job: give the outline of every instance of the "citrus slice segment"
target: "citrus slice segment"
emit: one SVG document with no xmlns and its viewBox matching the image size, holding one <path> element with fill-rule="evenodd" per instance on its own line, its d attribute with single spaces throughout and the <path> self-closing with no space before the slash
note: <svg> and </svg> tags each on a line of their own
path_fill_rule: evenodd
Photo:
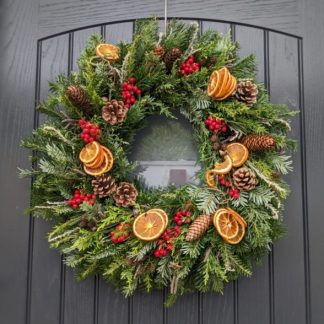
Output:
<svg viewBox="0 0 324 324">
<path fill-rule="evenodd" d="M 98 176 L 109 171 L 112 165 L 107 154 L 104 151 L 103 156 L 104 154 L 104 160 L 102 164 L 99 167 L 95 168 L 90 168 L 85 165 L 84 166 L 84 171 L 88 174 L 94 176 Z"/>
<path fill-rule="evenodd" d="M 224 157 L 224 161 L 223 162 L 215 163 L 213 171 L 217 174 L 226 174 L 230 172 L 233 166 L 232 161 L 229 155 L 225 155 Z"/>
<path fill-rule="evenodd" d="M 106 156 L 108 160 L 107 166 L 104 172 L 107 172 L 111 170 L 113 166 L 114 160 L 112 152 L 106 147 L 104 146 L 102 146 L 103 151 Z"/>
<path fill-rule="evenodd" d="M 166 212 L 164 210 L 160 209 L 150 209 L 151 212 L 153 212 L 153 211 L 161 214 L 161 216 L 162 216 L 165 223 L 165 225 L 164 230 L 165 230 L 168 224 L 168 216 Z"/>
<path fill-rule="evenodd" d="M 79 159 L 84 163 L 90 163 L 94 161 L 97 157 L 99 154 L 101 149 L 101 145 L 98 142 L 94 141 L 89 143 L 80 151 L 79 155 Z"/>
<path fill-rule="evenodd" d="M 84 163 L 85 166 L 91 168 L 97 168 L 101 166 L 104 161 L 104 153 L 101 147 L 100 148 L 100 152 L 99 154 L 93 162 L 89 163 Z"/>
<path fill-rule="evenodd" d="M 241 225 L 239 225 L 239 229 L 238 233 L 234 238 L 228 239 L 224 238 L 224 241 L 230 244 L 234 244 L 233 245 L 240 243 L 243 238 L 244 238 L 245 234 L 245 227 Z"/>
<path fill-rule="evenodd" d="M 211 74 L 210 79 L 210 81 L 208 85 L 207 90 L 208 96 L 214 96 L 217 90 L 217 84 L 219 77 L 219 71 L 215 71 Z"/>
<path fill-rule="evenodd" d="M 213 220 L 214 225 L 220 235 L 225 239 L 232 239 L 236 237 L 239 232 L 239 229 L 240 225 L 235 218 L 227 209 L 223 208 L 221 208 L 214 213 Z"/>
<path fill-rule="evenodd" d="M 239 214 L 234 210 L 229 207 L 225 208 L 234 216 L 239 223 L 241 223 L 242 226 L 247 227 L 247 223 L 241 215 Z"/>
<path fill-rule="evenodd" d="M 165 222 L 163 217 L 161 213 L 154 211 L 150 210 L 135 218 L 133 225 L 133 232 L 136 237 L 141 240 L 146 241 L 152 241 L 156 239 L 161 236 L 165 229 Z"/>
<path fill-rule="evenodd" d="M 234 167 L 238 167 L 244 164 L 247 160 L 249 156 L 249 152 L 248 150 L 243 144 L 239 143 L 232 143 L 228 145 L 227 144 L 226 151 L 227 153 L 230 157 L 232 161 L 232 163 Z"/>
<path fill-rule="evenodd" d="M 217 93 L 215 93 L 215 97 L 219 98 L 220 97 L 227 93 L 226 90 L 228 83 L 231 79 L 231 76 L 227 68 L 223 68 L 222 70 L 224 71 L 223 74 L 221 82 L 220 81 L 221 85 L 220 88 L 219 88 Z"/>
<path fill-rule="evenodd" d="M 237 81 L 235 77 L 232 76 L 231 83 L 228 88 L 228 92 L 226 92 L 226 94 L 217 100 L 221 101 L 224 100 L 233 94 L 234 90 L 235 90 L 237 85 Z"/>
<path fill-rule="evenodd" d="M 108 44 L 102 43 L 103 44 L 99 44 L 96 48 L 96 55 L 111 62 L 118 60 L 119 56 L 119 48 L 112 44 Z"/>
<path fill-rule="evenodd" d="M 215 180 L 214 177 L 216 174 L 216 173 L 212 168 L 211 170 L 207 170 L 205 174 L 205 178 L 206 182 L 207 183 L 209 187 L 215 188 L 216 186 Z"/>
</svg>

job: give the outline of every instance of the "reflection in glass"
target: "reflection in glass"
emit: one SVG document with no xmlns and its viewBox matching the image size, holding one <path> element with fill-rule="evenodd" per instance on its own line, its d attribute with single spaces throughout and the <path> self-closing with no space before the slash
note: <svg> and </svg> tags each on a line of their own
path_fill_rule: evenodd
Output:
<svg viewBox="0 0 324 324">
<path fill-rule="evenodd" d="M 196 183 L 195 174 L 201 169 L 197 163 L 198 156 L 197 149 L 192 134 L 192 128 L 189 122 L 181 115 L 177 116 L 176 120 L 160 116 L 152 116 L 147 119 L 147 124 L 136 136 L 133 144 L 131 153 L 129 154 L 130 160 L 138 162 L 138 167 L 136 171 L 136 175 L 147 187 L 165 187 L 172 184 L 178 186 L 190 183 Z"/>
</svg>

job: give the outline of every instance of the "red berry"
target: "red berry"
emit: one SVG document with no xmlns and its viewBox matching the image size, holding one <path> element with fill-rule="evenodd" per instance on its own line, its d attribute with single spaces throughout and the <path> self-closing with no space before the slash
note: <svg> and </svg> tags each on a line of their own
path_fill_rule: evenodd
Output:
<svg viewBox="0 0 324 324">
<path fill-rule="evenodd" d="M 130 235 L 129 232 L 126 232 L 124 235 L 124 239 L 126 240 L 129 236 Z"/>
<path fill-rule="evenodd" d="M 170 251 L 172 250 L 172 244 L 171 243 L 167 243 L 166 245 L 166 249 Z"/>
<path fill-rule="evenodd" d="M 136 81 L 135 77 L 130 77 L 129 80 L 130 83 L 134 84 Z"/>
<path fill-rule="evenodd" d="M 129 91 L 133 89 L 133 86 L 130 84 L 127 85 L 127 90 L 129 90 Z"/>
<path fill-rule="evenodd" d="M 73 204 L 72 206 L 75 210 L 76 208 L 77 210 L 78 206 L 77 204 Z"/>
<path fill-rule="evenodd" d="M 226 187 L 230 187 L 231 185 L 230 181 L 226 181 L 225 184 Z"/>
<path fill-rule="evenodd" d="M 127 82 L 123 82 L 122 86 L 124 90 L 127 89 L 128 83 Z"/>
</svg>

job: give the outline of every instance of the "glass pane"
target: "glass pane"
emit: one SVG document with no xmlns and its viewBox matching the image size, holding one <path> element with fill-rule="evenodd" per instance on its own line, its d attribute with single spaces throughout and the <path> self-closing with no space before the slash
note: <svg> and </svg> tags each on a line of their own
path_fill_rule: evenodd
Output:
<svg viewBox="0 0 324 324">
<path fill-rule="evenodd" d="M 146 119 L 146 125 L 136 136 L 129 157 L 131 161 L 137 161 L 139 165 L 136 174 L 147 187 L 165 187 L 172 184 L 178 186 L 190 183 L 198 183 L 194 176 L 201 168 L 197 165 L 198 153 L 196 145 L 192 136 L 192 128 L 189 122 L 183 116 L 179 115 L 176 120 L 160 116 L 152 116 Z"/>
</svg>

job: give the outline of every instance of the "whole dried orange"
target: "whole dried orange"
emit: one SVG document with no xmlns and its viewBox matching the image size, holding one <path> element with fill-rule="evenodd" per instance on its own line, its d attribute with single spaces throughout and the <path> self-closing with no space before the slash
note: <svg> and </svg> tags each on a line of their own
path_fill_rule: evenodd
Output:
<svg viewBox="0 0 324 324">
<path fill-rule="evenodd" d="M 227 153 L 230 157 L 232 161 L 234 167 L 238 167 L 244 164 L 247 160 L 249 156 L 249 152 L 248 150 L 243 144 L 235 142 L 228 145 L 227 144 L 226 151 Z"/>
<path fill-rule="evenodd" d="M 165 229 L 165 221 L 163 217 L 160 212 L 157 212 L 153 210 L 149 210 L 135 218 L 133 225 L 133 232 L 136 237 L 141 240 L 146 241 L 152 241 L 156 239 L 161 236 Z"/>
<path fill-rule="evenodd" d="M 119 59 L 119 51 L 118 47 L 112 44 L 107 44 L 101 43 L 103 44 L 99 44 L 96 48 L 96 55 L 112 63 L 117 60 Z"/>
<path fill-rule="evenodd" d="M 215 163 L 213 171 L 216 173 L 214 174 L 226 174 L 230 172 L 232 168 L 233 164 L 231 159 L 228 154 L 224 156 L 224 160 L 223 162 Z"/>
<path fill-rule="evenodd" d="M 96 160 L 97 156 L 100 154 L 101 150 L 101 146 L 98 142 L 94 141 L 89 143 L 80 151 L 79 155 L 79 159 L 84 163 L 91 163 Z"/>
<path fill-rule="evenodd" d="M 232 239 L 236 237 L 239 232 L 239 229 L 240 225 L 235 218 L 227 209 L 223 208 L 221 208 L 216 211 L 213 216 L 213 222 L 215 227 L 220 235 L 224 239 Z"/>
<path fill-rule="evenodd" d="M 215 188 L 216 186 L 215 180 L 214 178 L 217 173 L 212 169 L 211 170 L 207 170 L 205 174 L 205 178 L 206 182 L 207 183 L 209 187 Z"/>
</svg>

